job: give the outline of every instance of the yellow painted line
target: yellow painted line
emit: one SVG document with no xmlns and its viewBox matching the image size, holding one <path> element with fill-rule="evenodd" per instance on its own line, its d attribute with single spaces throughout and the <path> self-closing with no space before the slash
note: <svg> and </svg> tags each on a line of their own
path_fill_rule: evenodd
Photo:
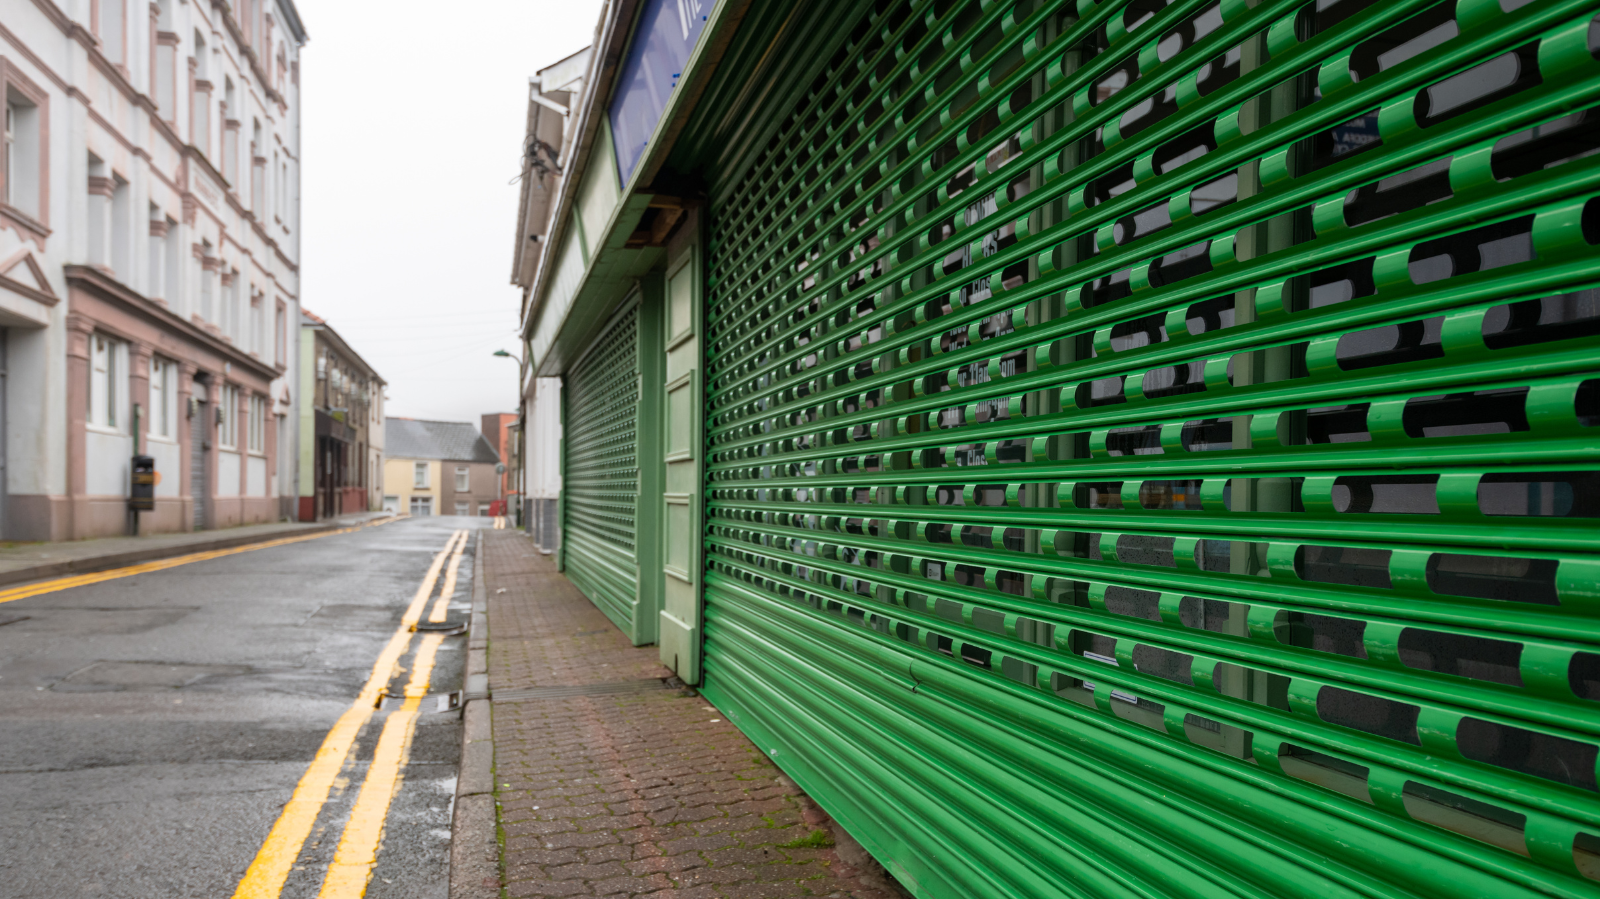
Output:
<svg viewBox="0 0 1600 899">
<path fill-rule="evenodd" d="M 458 573 L 467 539 L 467 531 L 460 531 L 461 538 L 457 543 L 450 561 L 438 599 L 433 607 L 428 620 L 434 623 L 444 622 L 447 616 L 448 604 L 455 591 L 458 578 Z"/>
<path fill-rule="evenodd" d="M 359 794 L 319 893 L 319 899 L 360 899 L 364 894 L 375 864 L 389 808 L 402 783 L 404 769 L 421 701 L 427 690 L 436 653 L 443 637 L 437 633 L 424 636 L 416 655 L 403 706 L 390 714 L 385 722 Z"/>
<path fill-rule="evenodd" d="M 277 899 L 285 882 L 362 728 L 368 722 L 401 657 L 410 646 L 412 625 L 418 620 L 453 546 L 466 535 L 464 531 L 457 531 L 433 560 L 395 633 L 373 666 L 371 676 L 351 706 L 335 723 L 233 894 L 236 899 Z"/>
<path fill-rule="evenodd" d="M 355 531 L 367 527 L 389 523 L 395 519 L 391 518 L 352 527 L 272 540 L 223 549 L 189 554 L 98 572 L 63 577 L 29 584 L 0 591 L 0 604 L 68 589 L 161 570 L 242 553 L 292 544 Z"/>
</svg>

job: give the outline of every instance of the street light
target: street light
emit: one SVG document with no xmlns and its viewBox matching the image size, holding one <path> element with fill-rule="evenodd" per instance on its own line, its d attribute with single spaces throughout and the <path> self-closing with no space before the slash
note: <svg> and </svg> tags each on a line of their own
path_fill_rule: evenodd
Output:
<svg viewBox="0 0 1600 899">
<path fill-rule="evenodd" d="M 498 349 L 492 353 L 492 356 L 513 359 L 519 363 L 519 373 L 525 368 L 522 358 L 504 349 Z M 505 496 L 505 489 L 504 474 L 506 470 L 504 463 L 497 465 L 496 472 L 502 479 L 502 496 Z M 516 428 L 520 431 L 524 423 L 522 404 L 520 401 Z M 520 529 L 522 525 L 522 511 L 521 504 L 519 501 L 516 517 L 516 526 Z"/>
</svg>

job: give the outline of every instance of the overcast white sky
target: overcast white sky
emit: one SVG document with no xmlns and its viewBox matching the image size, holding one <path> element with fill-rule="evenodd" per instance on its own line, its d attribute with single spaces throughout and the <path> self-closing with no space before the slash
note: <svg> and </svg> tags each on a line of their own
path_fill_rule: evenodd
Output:
<svg viewBox="0 0 1600 899">
<path fill-rule="evenodd" d="M 590 43 L 600 10 L 599 0 L 480 0 L 455 6 L 404 0 L 378 5 L 347 0 L 295 0 L 311 40 L 302 54 L 302 303 L 327 320 L 388 381 L 389 415 L 478 422 L 480 414 L 517 408 L 517 364 L 490 354 L 500 347 L 517 354 L 518 290 L 509 283 L 517 201 L 520 147 L 525 125 L 528 76 Z"/>
</svg>

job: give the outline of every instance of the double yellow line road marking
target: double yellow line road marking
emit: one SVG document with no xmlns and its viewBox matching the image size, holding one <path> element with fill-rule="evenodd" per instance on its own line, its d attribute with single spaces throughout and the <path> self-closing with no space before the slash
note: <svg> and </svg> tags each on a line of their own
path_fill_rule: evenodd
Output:
<svg viewBox="0 0 1600 899">
<path fill-rule="evenodd" d="M 446 621 L 469 533 L 458 529 L 433 560 L 395 632 L 376 661 L 365 687 L 330 731 L 237 888 L 235 899 L 277 899 L 361 732 L 374 713 L 401 659 L 411 648 L 413 634 L 444 571 L 444 582 L 427 618 L 432 624 Z M 320 891 L 318 899 L 357 899 L 363 895 L 374 866 L 388 810 L 400 785 L 421 701 L 426 696 L 442 634 L 424 634 L 417 648 L 401 708 L 387 716 L 361 788 Z M 0 603 L 8 602 L 223 557 L 342 534 L 395 520 L 391 518 L 366 524 L 180 556 L 98 572 L 59 578 L 0 590 Z"/>
<path fill-rule="evenodd" d="M 362 691 L 330 731 L 237 888 L 234 899 L 277 899 L 361 732 L 377 708 L 402 656 L 411 648 L 412 636 L 448 558 L 444 582 L 429 616 L 429 622 L 445 621 L 469 532 L 456 531 L 434 559 L 403 617 L 400 625 L 378 658 Z M 399 789 L 420 703 L 426 694 L 441 634 L 424 634 L 417 649 L 401 708 L 387 717 L 354 806 L 321 887 L 318 899 L 354 899 L 363 895 L 374 867 L 389 806 Z"/>
</svg>

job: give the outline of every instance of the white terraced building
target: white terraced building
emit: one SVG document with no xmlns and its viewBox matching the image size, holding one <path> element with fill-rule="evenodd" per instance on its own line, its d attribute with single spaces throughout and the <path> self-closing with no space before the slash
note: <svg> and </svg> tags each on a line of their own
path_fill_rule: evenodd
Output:
<svg viewBox="0 0 1600 899">
<path fill-rule="evenodd" d="M 300 53 L 307 37 L 291 0 L 13 0 L 0 17 L 0 85 L 5 95 L 4 167 L 0 171 L 0 362 L 3 366 L 0 539 L 61 540 L 123 533 L 132 523 L 127 510 L 131 457 L 152 456 L 158 476 L 155 511 L 141 513 L 143 531 L 177 531 L 279 519 L 291 513 L 296 489 L 293 372 L 299 302 Z"/>
</svg>

